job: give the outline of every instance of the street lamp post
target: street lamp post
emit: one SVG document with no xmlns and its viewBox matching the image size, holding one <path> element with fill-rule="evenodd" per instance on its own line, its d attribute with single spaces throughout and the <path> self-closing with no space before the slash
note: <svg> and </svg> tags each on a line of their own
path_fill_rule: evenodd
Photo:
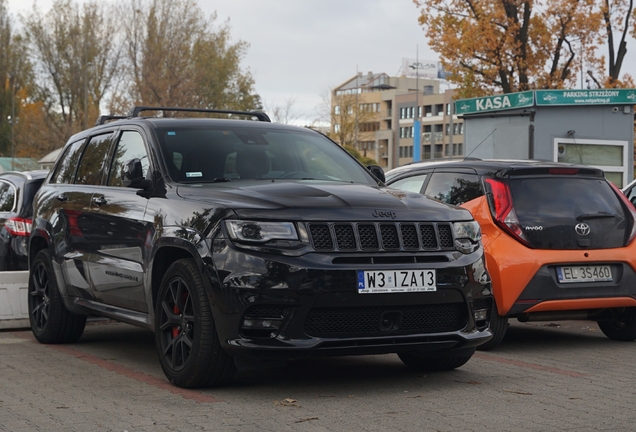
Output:
<svg viewBox="0 0 636 432">
<path fill-rule="evenodd" d="M 9 116 L 9 121 L 11 125 L 11 150 L 12 154 L 11 165 L 11 171 L 15 170 L 15 138 L 14 125 L 16 120 L 15 117 L 15 77 L 11 80 L 12 82 L 12 101 L 11 116 Z"/>
<path fill-rule="evenodd" d="M 419 62 L 419 49 L 416 52 L 416 62 L 408 67 L 415 69 L 416 77 L 415 109 L 414 115 L 413 138 L 413 161 L 417 161 L 421 160 L 421 124 L 419 112 L 419 69 L 421 68 L 421 64 Z"/>
</svg>

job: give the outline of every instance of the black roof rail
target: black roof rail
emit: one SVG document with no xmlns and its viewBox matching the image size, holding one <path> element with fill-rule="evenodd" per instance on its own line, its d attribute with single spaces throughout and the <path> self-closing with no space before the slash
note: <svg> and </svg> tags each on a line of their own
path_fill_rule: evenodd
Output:
<svg viewBox="0 0 636 432">
<path fill-rule="evenodd" d="M 126 116 L 105 115 L 99 116 L 96 121 L 94 126 L 104 125 L 107 121 L 125 119 L 128 117 Z"/>
<path fill-rule="evenodd" d="M 142 111 L 163 111 L 196 112 L 209 113 L 232 114 L 256 117 L 259 121 L 268 122 L 272 122 L 268 115 L 263 112 L 253 111 L 220 110 L 214 109 L 187 108 L 171 107 L 135 106 L 129 113 L 128 117 L 130 118 L 139 117 Z"/>
</svg>

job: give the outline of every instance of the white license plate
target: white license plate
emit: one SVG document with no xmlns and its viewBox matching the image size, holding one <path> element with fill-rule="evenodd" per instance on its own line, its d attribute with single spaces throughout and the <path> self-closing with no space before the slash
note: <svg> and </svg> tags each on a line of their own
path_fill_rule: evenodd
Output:
<svg viewBox="0 0 636 432">
<path fill-rule="evenodd" d="M 389 293 L 412 292 L 432 292 L 436 291 L 436 270 L 432 269 L 425 269 L 421 270 L 398 270 L 376 271 L 357 271 L 358 287 L 358 292 L 362 294 L 371 293 Z"/>
<path fill-rule="evenodd" d="M 582 265 L 578 266 L 560 266 L 556 267 L 558 279 L 560 283 L 594 282 L 611 282 L 613 279 L 610 266 L 604 265 Z"/>
</svg>

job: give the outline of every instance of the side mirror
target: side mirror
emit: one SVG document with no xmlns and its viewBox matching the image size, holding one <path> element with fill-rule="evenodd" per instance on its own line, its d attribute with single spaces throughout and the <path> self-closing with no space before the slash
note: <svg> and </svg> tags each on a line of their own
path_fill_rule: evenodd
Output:
<svg viewBox="0 0 636 432">
<path fill-rule="evenodd" d="M 385 174 L 383 168 L 377 165 L 371 165 L 367 166 L 367 168 L 375 177 L 383 183 L 387 182 L 386 181 Z"/>
<path fill-rule="evenodd" d="M 122 184 L 127 187 L 134 188 L 145 188 L 148 184 L 147 180 L 143 174 L 143 170 L 141 160 L 137 158 L 126 161 L 122 168 L 121 176 L 122 180 Z"/>
</svg>

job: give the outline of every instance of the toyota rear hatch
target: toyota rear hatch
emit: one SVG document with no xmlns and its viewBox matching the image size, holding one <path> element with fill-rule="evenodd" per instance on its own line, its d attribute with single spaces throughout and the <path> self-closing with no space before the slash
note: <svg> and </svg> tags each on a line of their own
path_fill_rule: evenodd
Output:
<svg viewBox="0 0 636 432">
<path fill-rule="evenodd" d="M 634 223 L 636 213 L 633 207 L 616 188 L 606 180 L 601 170 L 587 167 L 557 166 L 537 167 L 505 170 L 485 180 L 491 212 L 496 223 L 512 237 L 531 248 L 556 250 L 620 248 L 630 243 L 636 233 Z"/>
</svg>

